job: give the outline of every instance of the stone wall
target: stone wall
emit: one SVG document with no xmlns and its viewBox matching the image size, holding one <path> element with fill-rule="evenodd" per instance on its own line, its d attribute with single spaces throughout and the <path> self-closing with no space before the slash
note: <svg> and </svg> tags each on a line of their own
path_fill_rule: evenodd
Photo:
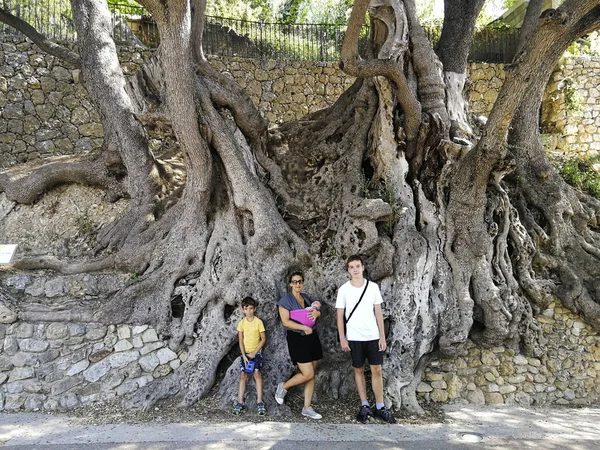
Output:
<svg viewBox="0 0 600 450">
<path fill-rule="evenodd" d="M 40 51 L 35 45 L 19 37 L 0 34 L 0 168 L 7 167 L 49 156 L 81 153 L 100 147 L 102 143 L 103 131 L 98 113 L 90 101 L 85 90 L 79 81 L 79 71 L 66 65 L 56 58 Z M 353 81 L 340 71 L 335 63 L 325 63 L 258 61 L 239 58 L 226 58 L 212 57 L 211 61 L 216 69 L 233 78 L 246 90 L 257 107 L 271 123 L 279 123 L 301 117 L 332 104 Z M 134 73 L 149 53 L 138 49 L 121 47 L 119 53 L 124 73 L 129 75 Z M 156 152 L 163 151 L 165 143 L 158 137 L 150 135 L 150 148 Z"/>
<path fill-rule="evenodd" d="M 468 356 L 434 361 L 427 368 L 417 389 L 419 396 L 427 401 L 484 404 L 519 404 L 523 406 L 554 404 L 584 405 L 598 403 L 600 399 L 600 337 L 578 317 L 558 303 L 554 303 L 545 311 L 536 317 L 541 326 L 548 341 L 546 354 L 540 358 L 526 357 L 510 349 L 502 347 L 483 349 L 468 342 Z"/>
<path fill-rule="evenodd" d="M 11 325 L 0 325 L 0 410 L 13 411 L 23 409 L 32 411 L 43 410 L 69 409 L 79 405 L 99 401 L 105 401 L 133 392 L 157 378 L 166 376 L 178 367 L 186 357 L 185 352 L 178 355 L 172 351 L 159 339 L 155 330 L 147 326 L 110 325 L 73 323 L 43 323 L 19 322 Z"/>
<path fill-rule="evenodd" d="M 600 150 L 600 73 L 600 57 L 580 56 L 563 58 L 549 81 L 542 104 L 541 126 L 543 143 L 547 151 L 554 151 L 564 154 L 586 157 L 596 156 Z M 486 116 L 489 114 L 505 78 L 504 64 L 471 63 L 468 68 L 470 84 L 467 88 L 467 97 L 470 103 L 472 112 Z"/>
<path fill-rule="evenodd" d="M 0 34 L 0 168 L 55 155 L 82 153 L 102 145 L 103 130 L 99 122 L 99 116 L 79 81 L 79 71 L 42 52 L 34 45 L 22 38 Z M 258 61 L 249 59 L 212 57 L 211 61 L 216 69 L 236 80 L 248 93 L 257 107 L 272 124 L 300 118 L 307 114 L 332 104 L 354 80 L 339 70 L 336 63 L 327 63 Z M 543 106 L 542 128 L 546 133 L 543 140 L 548 149 L 565 153 L 574 152 L 583 155 L 595 155 L 600 147 L 600 100 L 597 89 L 600 58 L 574 57 L 563 61 L 549 84 Z M 474 113 L 486 116 L 490 111 L 504 80 L 504 64 L 469 64 L 470 83 L 466 93 Z M 125 75 L 133 74 L 149 53 L 137 49 L 121 47 L 120 55 Z M 150 148 L 159 153 L 166 145 L 160 137 L 151 136 Z"/>
</svg>

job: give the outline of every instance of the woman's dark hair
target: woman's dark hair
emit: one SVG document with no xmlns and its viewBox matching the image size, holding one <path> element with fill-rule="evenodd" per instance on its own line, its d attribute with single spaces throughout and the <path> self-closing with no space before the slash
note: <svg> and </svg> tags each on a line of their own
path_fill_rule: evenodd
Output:
<svg viewBox="0 0 600 450">
<path fill-rule="evenodd" d="M 295 276 L 301 276 L 303 281 L 304 281 L 304 275 L 303 273 L 299 271 L 295 271 L 289 276 L 288 283 L 292 281 L 292 278 Z"/>
<path fill-rule="evenodd" d="M 252 297 L 246 296 L 242 301 L 241 306 L 243 307 L 248 306 L 252 306 L 256 308 L 258 304 L 256 300 L 255 301 Z"/>
</svg>

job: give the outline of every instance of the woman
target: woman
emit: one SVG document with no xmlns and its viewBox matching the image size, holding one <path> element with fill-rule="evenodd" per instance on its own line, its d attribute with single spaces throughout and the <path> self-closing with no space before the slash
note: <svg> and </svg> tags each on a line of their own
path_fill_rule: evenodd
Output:
<svg viewBox="0 0 600 450">
<path fill-rule="evenodd" d="M 290 276 L 289 283 L 292 291 L 278 301 L 279 314 L 286 331 L 286 335 L 289 353 L 293 363 L 297 364 L 299 372 L 285 382 L 279 383 L 275 396 L 277 403 L 282 405 L 287 391 L 294 386 L 304 385 L 304 403 L 301 415 L 314 419 L 321 419 L 322 415 L 317 413 L 311 406 L 315 383 L 315 373 L 318 360 L 322 359 L 321 343 L 317 334 L 311 327 L 299 323 L 290 319 L 290 311 L 304 309 L 311 306 L 315 307 L 308 312 L 309 319 L 316 320 L 321 314 L 317 308 L 320 304 L 301 292 L 304 286 L 304 275 L 300 272 L 295 272 Z"/>
</svg>

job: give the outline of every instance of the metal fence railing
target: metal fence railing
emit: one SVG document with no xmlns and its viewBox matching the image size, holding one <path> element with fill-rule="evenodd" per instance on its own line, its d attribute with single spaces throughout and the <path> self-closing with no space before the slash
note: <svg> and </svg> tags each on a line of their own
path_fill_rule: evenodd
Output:
<svg viewBox="0 0 600 450">
<path fill-rule="evenodd" d="M 234 56 L 259 59 L 325 61 L 334 61 L 339 59 L 346 27 L 332 24 L 296 24 L 256 22 L 227 18 L 207 16 L 203 40 L 204 54 L 223 56 Z M 76 34 L 73 26 L 69 0 L 0 0 L 1 7 L 28 22 L 44 35 L 55 40 L 76 40 Z M 146 10 L 140 7 L 109 0 L 108 4 L 113 18 L 113 37 L 118 44 L 141 45 L 153 48 L 159 44 L 159 35 L 156 25 Z M 515 53 L 519 30 L 511 29 L 484 29 L 477 32 L 469 57 L 471 61 L 500 63 L 511 61 Z M 438 41 L 440 29 L 425 29 L 433 46 Z M 368 30 L 366 25 L 362 32 L 361 47 L 366 45 Z M 13 29 L 0 23 L 0 32 L 15 33 Z"/>
<path fill-rule="evenodd" d="M 33 26 L 36 30 L 47 37 L 56 40 L 64 41 L 75 40 L 76 36 L 72 22 L 71 15 L 71 8 L 69 0 L 0 0 L 0 7 Z M 0 22 L 0 32 L 8 34 L 16 34 L 17 32 L 12 28 Z"/>
</svg>

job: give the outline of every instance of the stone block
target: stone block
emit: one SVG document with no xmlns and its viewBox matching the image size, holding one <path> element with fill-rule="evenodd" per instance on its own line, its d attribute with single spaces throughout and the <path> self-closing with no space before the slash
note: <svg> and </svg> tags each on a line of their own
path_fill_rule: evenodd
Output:
<svg viewBox="0 0 600 450">
<path fill-rule="evenodd" d="M 11 360 L 16 367 L 32 366 L 36 364 L 38 360 L 39 353 L 32 353 L 19 351 L 13 356 Z"/>
<path fill-rule="evenodd" d="M 73 376 L 82 372 L 88 368 L 90 364 L 89 360 L 85 359 L 82 359 L 69 368 L 66 373 L 67 376 Z"/>
<path fill-rule="evenodd" d="M 134 326 L 132 329 L 133 335 L 139 335 L 149 328 L 149 326 L 147 325 L 143 325 L 139 326 Z"/>
<path fill-rule="evenodd" d="M 113 353 L 107 358 L 112 368 L 121 368 L 134 361 L 137 361 L 141 354 L 136 350 L 131 350 L 129 351 L 120 352 L 116 353 Z"/>
<path fill-rule="evenodd" d="M 124 351 L 129 350 L 133 348 L 133 344 L 126 339 L 120 339 L 114 346 L 114 351 L 116 352 L 120 352 Z"/>
<path fill-rule="evenodd" d="M 23 392 L 24 390 L 24 382 L 22 381 L 13 381 L 15 382 L 10 382 L 5 385 L 3 389 L 6 393 L 11 394 L 18 394 Z"/>
<path fill-rule="evenodd" d="M 433 390 L 430 394 L 430 399 L 435 402 L 446 402 L 448 399 L 448 393 L 446 390 L 438 389 L 433 389 Z"/>
<path fill-rule="evenodd" d="M 27 352 L 40 353 L 46 351 L 49 347 L 49 342 L 44 340 L 31 338 L 27 338 L 19 341 L 19 347 L 22 351 Z"/>
<path fill-rule="evenodd" d="M 528 364 L 528 360 L 525 356 L 521 355 L 516 355 L 513 359 L 514 364 L 519 365 L 526 365 Z"/>
<path fill-rule="evenodd" d="M 111 368 L 110 364 L 107 360 L 103 360 L 99 362 L 92 365 L 83 371 L 83 375 L 86 381 L 90 382 L 94 382 L 98 380 L 107 374 Z"/>
<path fill-rule="evenodd" d="M 106 335 L 107 331 L 107 327 L 104 325 L 92 324 L 87 327 L 87 331 L 85 337 L 88 340 L 98 340 L 103 339 Z"/>
<path fill-rule="evenodd" d="M 156 354 L 160 362 L 160 364 L 165 364 L 173 360 L 177 359 L 177 354 L 171 350 L 167 347 L 164 347 L 157 351 Z M 445 381 L 444 384 L 445 386 Z"/>
<path fill-rule="evenodd" d="M 24 396 L 16 394 L 7 394 L 4 398 L 4 411 L 17 411 L 23 408 L 25 400 Z"/>
<path fill-rule="evenodd" d="M 44 404 L 45 396 L 42 394 L 31 394 L 26 396 L 23 406 L 26 411 L 38 411 L 42 409 Z"/>
<path fill-rule="evenodd" d="M 172 372 L 172 368 L 167 364 L 158 366 L 153 372 L 152 375 L 155 378 L 160 378 L 165 376 Z"/>
<path fill-rule="evenodd" d="M 139 387 L 137 382 L 134 380 L 129 380 L 127 381 L 126 381 L 120 385 L 115 389 L 116 393 L 120 396 L 130 394 L 138 390 Z"/>
<path fill-rule="evenodd" d="M 504 399 L 502 395 L 498 392 L 489 392 L 484 394 L 486 404 L 502 404 L 504 403 Z"/>
<path fill-rule="evenodd" d="M 518 389 L 514 386 L 510 385 L 499 386 L 499 392 L 504 395 L 507 394 L 511 393 L 516 391 Z"/>
<path fill-rule="evenodd" d="M 51 387 L 51 392 L 52 396 L 57 396 L 79 385 L 83 382 L 82 378 L 77 376 L 72 377 L 67 377 L 59 380 L 53 383 Z"/>
<path fill-rule="evenodd" d="M 150 328 L 148 329 L 142 333 L 141 337 L 143 342 L 146 343 L 159 341 L 158 336 L 154 328 Z"/>
<path fill-rule="evenodd" d="M 471 403 L 479 405 L 482 405 L 486 403 L 485 397 L 483 393 L 480 389 L 475 389 L 477 390 L 469 391 L 467 395 L 467 400 Z"/>
<path fill-rule="evenodd" d="M 419 393 L 423 393 L 432 392 L 433 390 L 433 388 L 427 383 L 422 381 L 417 385 L 416 392 Z"/>
<path fill-rule="evenodd" d="M 121 325 L 117 326 L 117 335 L 119 339 L 130 339 L 131 337 L 131 328 L 127 325 Z"/>
<path fill-rule="evenodd" d="M 139 363 L 141 367 L 145 372 L 149 372 L 152 373 L 160 363 L 159 359 L 158 358 L 155 353 L 151 353 L 145 356 L 144 356 L 139 359 Z"/>
<path fill-rule="evenodd" d="M 33 336 L 34 329 L 33 324 L 24 322 L 19 324 L 14 333 L 17 338 L 29 338 Z"/>
<path fill-rule="evenodd" d="M 46 331 L 46 338 L 54 340 L 63 339 L 69 335 L 68 328 L 67 324 L 55 322 L 56 323 L 51 323 L 48 327 Z"/>
<path fill-rule="evenodd" d="M 112 372 L 107 375 L 104 380 L 102 384 L 102 390 L 111 390 L 122 384 L 125 379 L 125 375 L 120 371 Z"/>
<path fill-rule="evenodd" d="M 77 395 L 71 392 L 70 392 L 60 398 L 59 400 L 59 404 L 62 409 L 70 409 L 76 407 L 79 403 L 79 401 Z"/>
<path fill-rule="evenodd" d="M 19 349 L 19 344 L 16 336 L 12 335 L 6 335 L 4 339 L 3 349 L 3 353 L 7 355 L 12 355 L 16 354 Z M 0 370 L 7 370 L 1 368 L 6 365 L 6 362 L 3 363 L 2 357 L 0 355 Z"/>
</svg>

